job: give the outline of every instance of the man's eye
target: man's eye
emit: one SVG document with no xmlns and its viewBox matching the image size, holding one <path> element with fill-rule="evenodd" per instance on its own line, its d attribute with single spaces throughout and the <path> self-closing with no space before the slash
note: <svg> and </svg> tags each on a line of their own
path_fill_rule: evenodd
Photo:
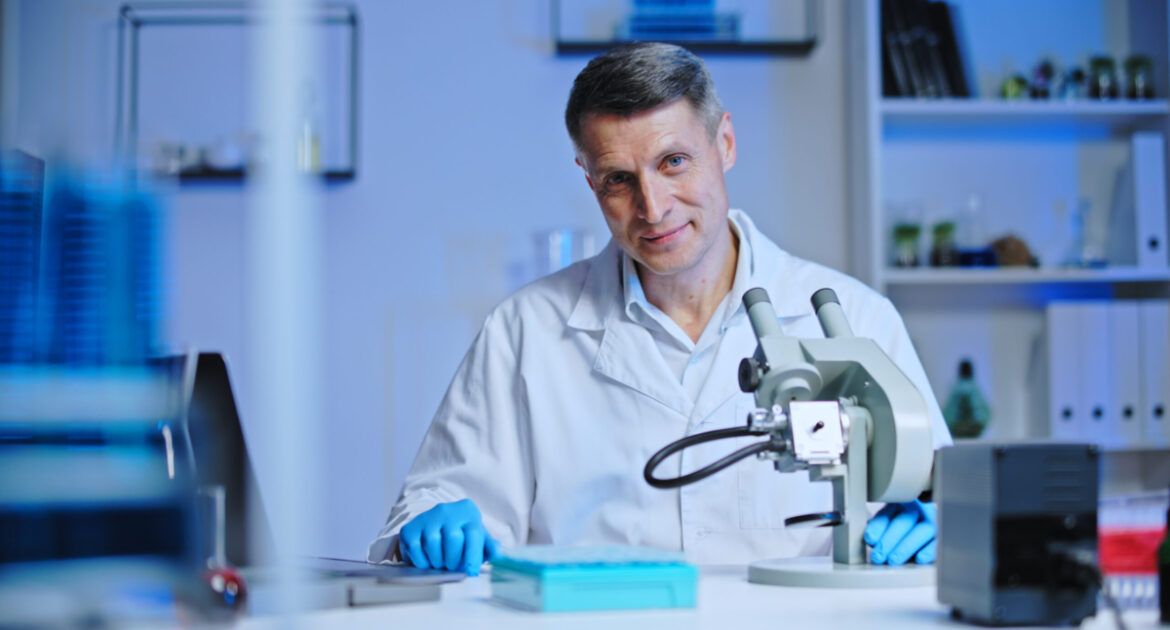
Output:
<svg viewBox="0 0 1170 630">
<path fill-rule="evenodd" d="M 624 173 L 617 173 L 607 177 L 606 182 L 607 187 L 612 187 L 623 186 L 629 182 L 629 175 Z"/>
<path fill-rule="evenodd" d="M 684 165 L 686 160 L 685 156 L 679 155 L 672 155 L 666 159 L 666 165 L 671 168 L 678 168 Z"/>
</svg>

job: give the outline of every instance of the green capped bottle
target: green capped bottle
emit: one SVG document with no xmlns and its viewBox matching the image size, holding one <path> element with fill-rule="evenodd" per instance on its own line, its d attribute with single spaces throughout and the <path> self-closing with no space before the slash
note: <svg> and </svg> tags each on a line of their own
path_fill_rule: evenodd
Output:
<svg viewBox="0 0 1170 630">
<path fill-rule="evenodd" d="M 954 438 L 972 438 L 979 437 L 985 429 L 990 419 L 990 410 L 974 379 L 974 371 L 972 362 L 965 358 L 960 362 L 958 378 L 948 398 L 943 411 L 948 428 Z"/>
</svg>

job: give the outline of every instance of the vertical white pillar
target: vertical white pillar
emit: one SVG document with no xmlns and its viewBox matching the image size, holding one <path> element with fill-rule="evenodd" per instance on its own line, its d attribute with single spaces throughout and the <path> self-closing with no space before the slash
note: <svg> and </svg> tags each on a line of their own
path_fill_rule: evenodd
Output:
<svg viewBox="0 0 1170 630">
<path fill-rule="evenodd" d="M 320 451 L 321 417 L 320 338 L 321 289 L 321 224 L 317 182 L 298 169 L 298 138 L 306 115 L 304 91 L 316 58 L 314 0 L 262 0 L 257 6 L 255 62 L 254 123 L 263 144 L 264 161 L 253 173 L 249 227 L 251 384 L 257 422 L 264 427 L 262 434 L 277 440 L 264 446 L 272 458 L 269 511 L 279 560 L 283 568 L 281 609 L 288 614 L 309 605 L 292 576 L 293 558 L 313 554 L 320 528 L 320 471 L 325 455 Z"/>
<path fill-rule="evenodd" d="M 12 0 L 0 0 L 0 147 L 10 146 L 15 140 L 16 118 L 18 113 L 19 95 L 19 67 L 20 51 L 19 22 L 20 16 L 19 5 Z"/>
</svg>

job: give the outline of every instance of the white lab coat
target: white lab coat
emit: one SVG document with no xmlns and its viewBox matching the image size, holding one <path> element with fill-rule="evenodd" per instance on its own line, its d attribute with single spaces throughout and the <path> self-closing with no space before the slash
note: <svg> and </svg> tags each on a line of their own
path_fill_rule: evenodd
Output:
<svg viewBox="0 0 1170 630">
<path fill-rule="evenodd" d="M 470 498 L 480 507 L 487 530 L 505 546 L 524 544 L 631 544 L 683 550 L 692 562 L 722 564 L 828 552 L 829 530 L 785 529 L 785 517 L 831 509 L 831 486 L 827 482 L 809 483 L 806 473 L 778 474 L 769 463 L 750 459 L 678 491 L 654 489 L 643 480 L 643 466 L 655 451 L 684 435 L 743 424 L 754 403 L 737 385 L 737 364 L 755 351 L 756 342 L 742 306 L 729 321 L 707 380 L 694 403 L 667 366 L 648 331 L 625 315 L 619 247 L 611 241 L 602 253 L 522 288 L 493 310 L 461 364 L 435 416 L 384 529 L 369 547 L 369 560 L 382 561 L 396 554 L 398 529 L 437 503 Z M 824 337 L 809 300 L 815 290 L 831 286 L 836 292 L 856 335 L 873 338 L 924 394 L 934 422 L 936 445 L 950 442 L 942 416 L 901 319 L 887 299 L 851 277 L 788 254 L 760 233 L 744 213 L 732 210 L 731 217 L 751 244 L 751 286 L 763 286 L 769 292 L 784 333 L 798 338 Z M 759 437 L 704 443 L 666 461 L 657 476 L 671 476 L 700 467 Z"/>
</svg>

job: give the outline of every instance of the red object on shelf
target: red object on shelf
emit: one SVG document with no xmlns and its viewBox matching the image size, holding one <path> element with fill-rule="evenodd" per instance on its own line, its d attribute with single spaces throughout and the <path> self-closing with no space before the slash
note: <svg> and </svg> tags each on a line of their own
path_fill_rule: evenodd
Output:
<svg viewBox="0 0 1170 630">
<path fill-rule="evenodd" d="M 1157 574 L 1157 549 L 1167 530 L 1163 527 L 1147 528 L 1104 528 L 1099 531 L 1099 562 L 1102 574 Z"/>
</svg>

